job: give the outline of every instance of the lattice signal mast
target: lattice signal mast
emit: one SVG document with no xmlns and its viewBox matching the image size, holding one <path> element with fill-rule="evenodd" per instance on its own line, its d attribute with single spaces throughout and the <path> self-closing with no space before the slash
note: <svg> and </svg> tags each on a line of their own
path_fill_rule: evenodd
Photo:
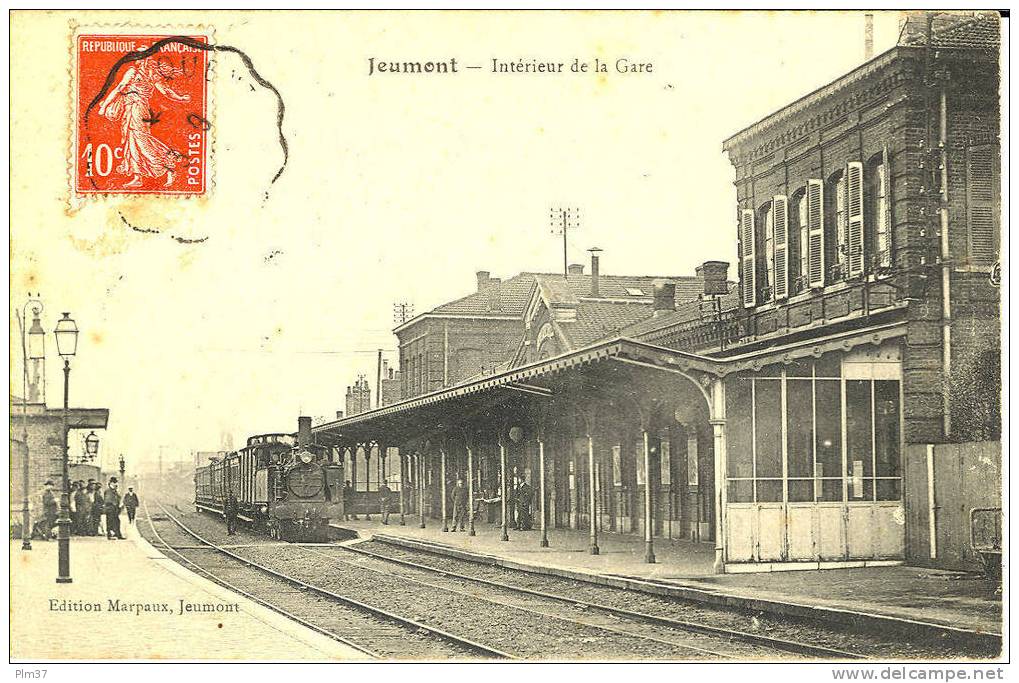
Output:
<svg viewBox="0 0 1019 683">
<path fill-rule="evenodd" d="M 393 304 L 393 319 L 394 325 L 398 327 L 414 317 L 414 305 L 405 301 L 403 302 L 397 302 Z"/>
<path fill-rule="evenodd" d="M 580 211 L 578 207 L 552 207 L 550 210 L 550 223 L 551 233 L 557 236 L 561 235 L 563 242 L 563 267 L 564 277 L 568 278 L 568 265 L 567 242 L 568 234 L 570 230 L 580 229 Z"/>
</svg>

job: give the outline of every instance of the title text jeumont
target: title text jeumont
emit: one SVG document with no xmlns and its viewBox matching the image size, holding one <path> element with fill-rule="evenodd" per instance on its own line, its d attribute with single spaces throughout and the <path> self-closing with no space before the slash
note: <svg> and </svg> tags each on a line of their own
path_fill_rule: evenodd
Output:
<svg viewBox="0 0 1019 683">
<path fill-rule="evenodd" d="M 77 613 L 84 613 L 104 612 L 133 614 L 137 616 L 142 614 L 161 613 L 179 616 L 187 614 L 210 613 L 236 613 L 241 611 L 239 603 L 223 602 L 190 602 L 180 598 L 177 605 L 165 602 L 134 602 L 110 598 L 105 601 L 72 600 L 51 598 L 48 602 L 50 612 Z"/>
<path fill-rule="evenodd" d="M 387 74 L 420 75 L 440 75 L 457 74 L 464 71 L 481 70 L 496 74 L 580 74 L 584 73 L 599 74 L 612 72 L 622 74 L 650 74 L 654 72 L 653 62 L 636 60 L 625 56 L 614 59 L 604 60 L 600 58 L 589 60 L 575 58 L 570 61 L 552 61 L 533 58 L 521 58 L 510 60 L 495 58 L 473 64 L 464 64 L 453 57 L 441 60 L 411 61 L 392 60 L 368 57 L 368 76 Z"/>
</svg>

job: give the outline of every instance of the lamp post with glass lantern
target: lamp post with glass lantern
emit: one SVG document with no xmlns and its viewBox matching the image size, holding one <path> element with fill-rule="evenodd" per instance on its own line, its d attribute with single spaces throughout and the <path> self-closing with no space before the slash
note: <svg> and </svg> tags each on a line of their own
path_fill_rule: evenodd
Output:
<svg viewBox="0 0 1019 683">
<path fill-rule="evenodd" d="M 68 312 L 64 312 L 54 331 L 58 352 L 64 361 L 63 435 L 62 442 L 62 490 L 60 502 L 60 516 L 58 520 L 58 572 L 57 583 L 71 583 L 70 568 L 70 494 L 68 448 L 69 416 L 69 391 L 70 359 L 75 355 L 78 335 L 77 325 Z"/>
<path fill-rule="evenodd" d="M 29 361 L 42 361 L 45 356 L 45 332 L 41 325 L 39 317 L 44 307 L 38 299 L 30 298 L 23 307 L 19 322 L 22 339 L 23 363 L 22 424 L 23 461 L 22 465 L 23 487 L 22 533 L 22 550 L 31 550 L 30 487 L 30 451 L 28 443 L 27 414 Z M 33 322 L 26 335 L 27 309 L 31 304 L 33 312 Z"/>
<path fill-rule="evenodd" d="M 90 462 L 94 461 L 98 453 L 99 445 L 99 439 L 93 430 L 89 434 L 85 439 L 85 450 L 88 461 Z"/>
<path fill-rule="evenodd" d="M 126 490 L 126 484 L 125 473 L 126 465 L 124 456 L 121 454 L 119 458 L 119 466 L 120 478 L 122 490 Z"/>
</svg>

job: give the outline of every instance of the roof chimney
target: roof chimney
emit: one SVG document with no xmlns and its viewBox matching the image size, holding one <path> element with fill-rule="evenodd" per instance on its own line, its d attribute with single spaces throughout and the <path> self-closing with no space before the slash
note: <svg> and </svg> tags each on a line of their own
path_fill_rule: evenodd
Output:
<svg viewBox="0 0 1019 683">
<path fill-rule="evenodd" d="M 584 269 L 583 264 L 569 264 L 567 271 L 568 275 L 583 275 Z"/>
<path fill-rule="evenodd" d="M 477 291 L 480 292 L 485 291 L 489 284 L 490 280 L 490 271 L 479 271 L 476 273 L 477 281 Z"/>
<path fill-rule="evenodd" d="M 591 284 L 590 293 L 592 297 L 598 297 L 600 294 L 600 281 L 599 254 L 602 250 L 596 247 L 589 249 L 591 256 Z"/>
<path fill-rule="evenodd" d="M 703 279 L 704 287 L 704 294 L 709 296 L 720 295 L 724 295 L 728 293 L 728 271 L 729 263 L 720 261 L 706 261 L 695 269 L 696 276 Z"/>
<path fill-rule="evenodd" d="M 653 287 L 654 298 L 653 305 L 653 316 L 658 317 L 669 312 L 675 311 L 675 283 L 667 280 L 655 280 Z"/>
<path fill-rule="evenodd" d="M 489 278 L 488 284 L 485 286 L 488 293 L 488 306 L 490 311 L 501 311 L 503 307 L 502 302 L 502 290 L 500 286 L 502 282 L 500 278 Z"/>
<path fill-rule="evenodd" d="M 301 447 L 306 447 L 310 445 L 311 441 L 311 434 L 312 418 L 309 416 L 300 416 L 298 419 L 298 445 Z"/>
<path fill-rule="evenodd" d="M 874 52 L 873 35 L 874 26 L 873 23 L 874 16 L 871 12 L 865 14 L 864 56 L 865 60 L 870 60 L 873 56 Z"/>
</svg>

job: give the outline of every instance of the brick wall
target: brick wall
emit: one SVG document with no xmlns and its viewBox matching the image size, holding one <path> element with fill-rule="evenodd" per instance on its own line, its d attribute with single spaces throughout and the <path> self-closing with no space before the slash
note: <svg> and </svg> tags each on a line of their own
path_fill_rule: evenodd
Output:
<svg viewBox="0 0 1019 683">
<path fill-rule="evenodd" d="M 41 504 L 41 498 L 44 482 L 48 479 L 53 479 L 59 491 L 61 470 L 60 462 L 62 441 L 61 436 L 62 423 L 60 418 L 42 418 L 29 414 L 28 439 L 30 458 L 29 486 L 31 494 L 31 507 L 34 512 Z M 12 406 L 10 424 L 11 447 L 10 460 L 10 502 L 13 509 L 20 510 L 23 497 L 23 465 L 21 444 L 22 433 L 21 406 Z"/>
<path fill-rule="evenodd" d="M 864 74 L 833 95 L 728 148 L 735 167 L 738 209 L 755 209 L 776 194 L 791 196 L 811 178 L 826 179 L 849 161 L 866 161 L 887 150 L 894 271 L 886 281 L 888 303 L 908 298 L 907 333 L 903 351 L 904 439 L 914 443 L 997 438 L 1000 428 L 1000 383 L 993 375 L 1000 353 L 999 291 L 990 284 L 987 265 L 976 267 L 971 263 L 967 213 L 967 148 L 974 143 L 995 142 L 999 124 L 997 68 L 989 54 L 948 53 L 928 70 L 925 50 L 900 49 L 881 67 Z M 827 290 L 744 312 L 745 343 L 767 334 L 793 333 L 807 326 L 816 326 L 818 336 L 829 322 L 862 309 L 858 286 L 842 292 Z M 932 77 L 933 72 L 949 73 L 947 94 L 949 239 L 951 252 L 952 352 L 949 391 L 955 428 L 947 438 L 943 431 L 945 374 L 943 362 L 939 203 L 939 152 L 940 81 Z"/>
<path fill-rule="evenodd" d="M 464 318 L 426 318 L 399 332 L 401 368 L 400 375 L 402 396 L 406 398 L 451 386 L 483 372 L 489 373 L 497 366 L 508 361 L 514 353 L 524 332 L 523 322 L 519 319 Z"/>
</svg>

